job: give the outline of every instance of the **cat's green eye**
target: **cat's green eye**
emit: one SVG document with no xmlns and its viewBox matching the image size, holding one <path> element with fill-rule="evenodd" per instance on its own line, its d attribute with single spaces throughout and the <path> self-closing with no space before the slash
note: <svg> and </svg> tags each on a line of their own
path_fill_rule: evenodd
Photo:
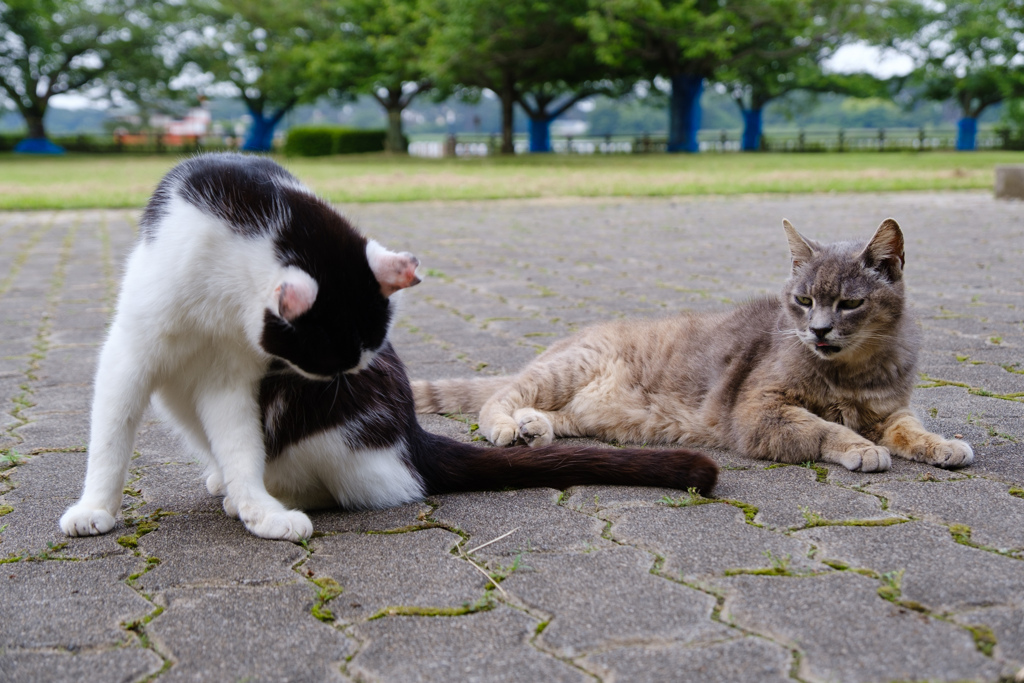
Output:
<svg viewBox="0 0 1024 683">
<path fill-rule="evenodd" d="M 852 310 L 860 307 L 864 303 L 864 299 L 854 299 L 852 300 L 840 300 L 838 304 L 838 308 L 848 310 Z"/>
<path fill-rule="evenodd" d="M 796 302 L 802 306 L 811 306 L 813 302 L 810 297 L 802 296 L 796 296 L 795 298 Z"/>
</svg>

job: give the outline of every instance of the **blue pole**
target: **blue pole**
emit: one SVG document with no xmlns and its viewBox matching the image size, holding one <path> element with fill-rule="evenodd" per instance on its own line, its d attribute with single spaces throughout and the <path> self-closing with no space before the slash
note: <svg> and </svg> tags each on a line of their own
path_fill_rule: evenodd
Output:
<svg viewBox="0 0 1024 683">
<path fill-rule="evenodd" d="M 550 136 L 550 126 L 552 119 L 545 116 L 539 116 L 537 117 L 531 117 L 529 121 L 529 151 L 532 153 L 547 153 L 552 151 Z"/>
<path fill-rule="evenodd" d="M 742 138 L 742 151 L 756 151 L 760 150 L 763 125 L 762 109 L 741 110 L 744 123 L 744 128 Z"/>
<path fill-rule="evenodd" d="M 242 150 L 246 151 L 261 152 L 270 151 L 272 147 L 273 135 L 277 121 L 272 118 L 265 117 L 261 114 L 250 112 L 253 118 L 253 122 L 247 134 Z"/>
<path fill-rule="evenodd" d="M 960 151 L 976 151 L 977 118 L 969 117 L 963 117 L 958 122 L 958 134 L 956 144 L 956 149 Z"/>
<path fill-rule="evenodd" d="M 700 102 L 704 81 L 703 77 L 685 74 L 680 74 L 671 77 L 672 92 L 670 98 L 670 110 L 668 152 L 686 152 L 695 153 L 699 151 L 697 135 L 701 125 L 701 111 Z"/>
</svg>

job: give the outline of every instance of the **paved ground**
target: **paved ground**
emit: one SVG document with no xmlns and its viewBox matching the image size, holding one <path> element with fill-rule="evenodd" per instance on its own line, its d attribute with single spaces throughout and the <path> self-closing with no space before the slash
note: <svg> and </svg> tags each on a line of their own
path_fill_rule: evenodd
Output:
<svg viewBox="0 0 1024 683">
<path fill-rule="evenodd" d="M 601 487 L 456 495 L 380 512 L 315 514 L 316 537 L 306 546 L 252 538 L 205 493 L 198 468 L 161 424 L 151 419 L 140 434 L 124 501 L 124 521 L 109 536 L 68 540 L 59 535 L 57 517 L 76 496 L 83 479 L 91 373 L 135 221 L 133 211 L 0 214 L 0 449 L 0 681 L 510 680 L 891 681 L 1011 679 L 1024 660 L 1024 203 L 999 203 L 979 193 L 889 195 L 377 205 L 346 209 L 367 232 L 420 256 L 427 276 L 409 295 L 394 337 L 414 376 L 426 378 L 512 371 L 552 341 L 594 320 L 719 308 L 780 286 L 789 266 L 780 218 L 787 217 L 811 237 L 867 236 L 884 216 L 896 216 L 908 235 L 906 276 L 925 331 L 922 385 L 914 402 L 929 428 L 970 440 L 978 456 L 974 466 L 954 473 L 897 461 L 889 473 L 864 475 L 830 467 L 768 466 L 731 453 L 716 454 L 723 468 L 717 504 L 672 507 L 661 500 L 679 491 Z M 467 421 L 425 418 L 428 428 L 471 439 Z M 494 591 L 480 569 L 505 580 Z"/>
</svg>

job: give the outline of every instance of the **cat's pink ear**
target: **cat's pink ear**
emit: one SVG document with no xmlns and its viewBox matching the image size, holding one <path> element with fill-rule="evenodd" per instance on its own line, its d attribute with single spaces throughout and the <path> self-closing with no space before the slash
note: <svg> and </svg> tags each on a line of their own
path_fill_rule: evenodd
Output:
<svg viewBox="0 0 1024 683">
<path fill-rule="evenodd" d="M 862 260 L 867 266 L 877 268 L 893 280 L 899 279 L 905 264 L 904 241 L 903 235 L 899 225 L 893 218 L 887 218 L 879 226 L 865 248 L 861 255 Z"/>
<path fill-rule="evenodd" d="M 315 280 L 301 269 L 294 267 L 288 267 L 283 280 L 274 288 L 274 297 L 279 317 L 291 322 L 309 310 L 315 301 L 318 291 L 318 286 Z"/>
<path fill-rule="evenodd" d="M 801 265 L 812 258 L 814 254 L 814 250 L 811 242 L 802 236 L 787 219 L 783 219 L 783 226 L 786 233 L 791 253 L 792 263 L 794 272 Z"/>
<path fill-rule="evenodd" d="M 421 280 L 416 276 L 415 272 L 420 262 L 415 256 L 407 252 L 399 253 L 392 252 L 373 240 L 369 240 L 366 249 L 367 258 L 372 271 L 380 286 L 384 296 L 388 297 L 397 291 L 418 284 Z"/>
</svg>

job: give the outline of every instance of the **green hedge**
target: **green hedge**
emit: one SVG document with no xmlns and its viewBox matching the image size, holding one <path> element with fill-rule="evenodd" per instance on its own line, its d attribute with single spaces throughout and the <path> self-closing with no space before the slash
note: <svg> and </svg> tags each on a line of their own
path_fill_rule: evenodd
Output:
<svg viewBox="0 0 1024 683">
<path fill-rule="evenodd" d="M 19 141 L 26 136 L 22 133 L 17 134 L 0 134 L 0 151 L 11 151 Z"/>
<path fill-rule="evenodd" d="M 386 135 L 385 130 L 366 130 L 338 127 L 316 126 L 290 128 L 284 147 L 284 153 L 289 156 L 314 156 L 374 152 L 384 151 Z"/>
</svg>

